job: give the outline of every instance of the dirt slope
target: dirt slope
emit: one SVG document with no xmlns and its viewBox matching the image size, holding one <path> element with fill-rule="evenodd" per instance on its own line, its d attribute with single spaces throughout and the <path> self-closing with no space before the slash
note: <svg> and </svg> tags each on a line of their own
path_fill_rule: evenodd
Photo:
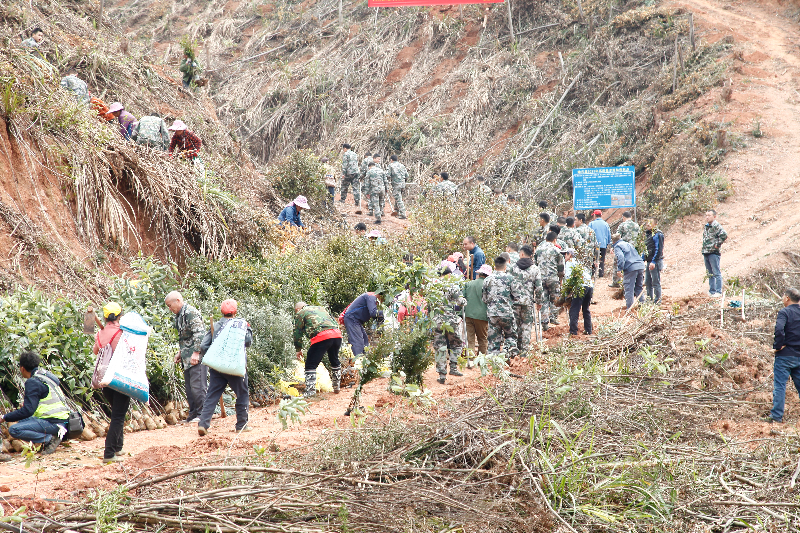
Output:
<svg viewBox="0 0 800 533">
<path fill-rule="evenodd" d="M 700 39 L 718 40 L 731 35 L 735 45 L 731 101 L 726 103 L 721 96 L 723 88 L 718 87 L 703 96 L 688 109 L 679 110 L 680 114 L 711 112 L 711 120 L 729 123 L 729 138 L 745 140 L 746 146 L 728 155 L 719 169 L 731 182 L 735 194 L 717 207 L 720 222 L 730 237 L 723 248 L 722 265 L 724 277 L 745 276 L 758 268 L 776 263 L 780 251 L 800 249 L 800 205 L 797 197 L 800 174 L 797 169 L 797 155 L 800 150 L 800 113 L 797 108 L 800 98 L 800 62 L 797 45 L 800 35 L 796 21 L 788 18 L 789 11 L 797 8 L 796 2 L 759 1 L 730 3 L 713 0 L 691 0 L 674 4 L 694 12 Z M 699 214 L 679 221 L 666 234 L 668 250 L 666 282 L 672 297 L 689 295 L 708 288 L 702 283 L 705 273 L 700 252 L 703 216 Z M 753 138 L 754 121 L 760 121 L 763 138 Z"/>
</svg>

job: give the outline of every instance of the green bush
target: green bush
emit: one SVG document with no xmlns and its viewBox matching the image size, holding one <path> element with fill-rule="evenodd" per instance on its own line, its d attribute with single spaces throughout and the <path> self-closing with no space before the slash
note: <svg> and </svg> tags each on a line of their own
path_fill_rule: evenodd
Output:
<svg viewBox="0 0 800 533">
<path fill-rule="evenodd" d="M 273 183 L 279 193 L 287 199 L 292 199 L 299 195 L 305 195 L 314 206 L 320 206 L 324 204 L 327 192 L 324 185 L 323 176 L 323 167 L 317 155 L 311 150 L 297 150 L 280 162 L 271 166 L 267 173 L 267 179 Z"/>
</svg>

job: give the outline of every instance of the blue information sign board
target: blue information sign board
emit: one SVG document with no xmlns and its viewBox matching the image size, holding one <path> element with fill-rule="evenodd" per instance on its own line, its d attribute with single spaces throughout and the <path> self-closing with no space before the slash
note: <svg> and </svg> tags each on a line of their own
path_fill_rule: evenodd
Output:
<svg viewBox="0 0 800 533">
<path fill-rule="evenodd" d="M 622 207 L 636 207 L 635 190 L 635 166 L 622 166 L 620 167 L 589 168 L 573 169 L 572 173 L 573 189 L 573 204 L 575 210 L 604 209 Z"/>
</svg>

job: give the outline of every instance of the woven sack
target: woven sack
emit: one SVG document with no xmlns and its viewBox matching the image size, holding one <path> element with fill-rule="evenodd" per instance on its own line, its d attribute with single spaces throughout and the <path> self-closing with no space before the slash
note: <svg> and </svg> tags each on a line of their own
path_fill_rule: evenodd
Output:
<svg viewBox="0 0 800 533">
<path fill-rule="evenodd" d="M 243 377 L 246 372 L 246 362 L 245 339 L 247 333 L 248 323 L 243 319 L 230 319 L 216 336 L 211 346 L 203 357 L 202 363 L 210 368 L 224 374 Z"/>
</svg>

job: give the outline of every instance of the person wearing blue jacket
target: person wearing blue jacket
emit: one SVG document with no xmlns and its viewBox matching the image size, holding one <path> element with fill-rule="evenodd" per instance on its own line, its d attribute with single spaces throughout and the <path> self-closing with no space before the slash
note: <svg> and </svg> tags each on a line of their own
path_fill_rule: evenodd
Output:
<svg viewBox="0 0 800 533">
<path fill-rule="evenodd" d="M 471 274 L 468 279 L 475 280 L 477 277 L 477 272 L 486 262 L 485 254 L 476 242 L 474 236 L 468 236 L 463 239 L 462 245 L 463 249 L 471 255 L 473 256 L 471 260 L 470 270 Z"/>
<path fill-rule="evenodd" d="M 662 294 L 661 283 L 661 272 L 664 266 L 663 260 L 664 254 L 664 236 L 661 230 L 657 229 L 654 219 L 647 219 L 643 224 L 646 240 L 646 251 L 642 253 L 642 258 L 647 264 L 647 268 L 645 272 L 645 284 L 648 298 L 656 304 L 660 303 Z"/>
<path fill-rule="evenodd" d="M 595 219 L 589 223 L 589 227 L 594 231 L 600 253 L 599 263 L 597 272 L 600 278 L 604 276 L 605 259 L 608 245 L 611 243 L 611 233 L 609 225 L 602 219 L 602 213 L 599 209 L 594 211 L 594 215 Z"/>
<path fill-rule="evenodd" d="M 645 267 L 645 263 L 633 245 L 621 239 L 620 233 L 615 233 L 612 237 L 614 254 L 616 259 L 618 275 L 622 277 L 627 310 L 634 306 L 634 301 L 639 302 L 644 301 L 643 283 Z"/>
<path fill-rule="evenodd" d="M 383 297 L 374 293 L 367 292 L 362 294 L 357 298 L 347 307 L 343 313 L 343 321 L 347 332 L 348 342 L 351 346 L 354 358 L 364 352 L 365 347 L 369 345 L 368 337 L 364 325 L 369 320 L 373 318 L 383 318 L 383 312 L 380 307 Z"/>
<path fill-rule="evenodd" d="M 283 225 L 287 223 L 291 226 L 304 227 L 300 215 L 302 210 L 310 208 L 308 203 L 306 197 L 301 195 L 297 197 L 294 201 L 284 208 L 281 212 L 278 219 L 280 224 Z"/>
<path fill-rule="evenodd" d="M 791 376 L 796 389 L 800 392 L 800 290 L 793 288 L 786 288 L 781 301 L 785 307 L 778 312 L 776 319 L 773 348 L 775 352 L 774 362 L 773 405 L 770 415 L 765 421 L 771 423 L 775 422 L 782 423 L 785 405 L 785 395 L 787 382 Z"/>
</svg>

